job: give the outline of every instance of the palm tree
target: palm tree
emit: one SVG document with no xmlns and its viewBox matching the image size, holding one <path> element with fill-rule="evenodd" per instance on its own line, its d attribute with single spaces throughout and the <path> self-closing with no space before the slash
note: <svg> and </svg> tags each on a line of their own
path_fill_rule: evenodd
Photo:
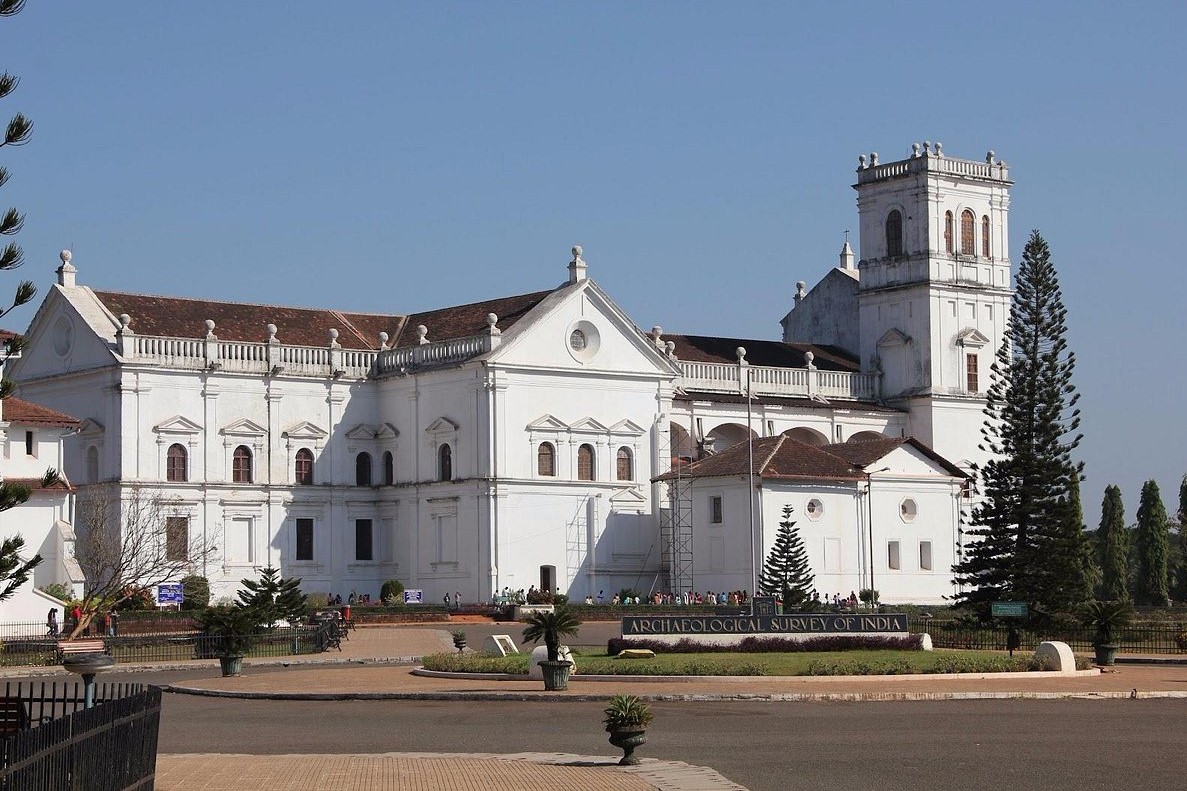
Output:
<svg viewBox="0 0 1187 791">
<path fill-rule="evenodd" d="M 548 661 L 555 662 L 559 660 L 560 641 L 562 637 L 578 635 L 580 621 L 571 611 L 564 607 L 558 607 L 551 611 L 535 611 L 528 616 L 522 638 L 524 641 L 536 643 L 542 638 L 547 648 Z"/>
</svg>

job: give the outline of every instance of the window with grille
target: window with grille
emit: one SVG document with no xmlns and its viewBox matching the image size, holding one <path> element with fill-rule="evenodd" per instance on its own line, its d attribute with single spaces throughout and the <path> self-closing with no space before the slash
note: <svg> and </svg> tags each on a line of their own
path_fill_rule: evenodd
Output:
<svg viewBox="0 0 1187 791">
<path fill-rule="evenodd" d="M 710 496 L 710 522 L 713 524 L 721 524 L 723 521 L 723 496 Z"/>
<path fill-rule="evenodd" d="M 312 561 L 314 557 L 314 520 L 310 518 L 297 518 L 295 525 L 295 561 Z"/>
<path fill-rule="evenodd" d="M 373 559 L 372 526 L 372 519 L 357 519 L 355 522 L 355 530 L 356 534 L 355 539 L 355 559 L 359 561 L 370 561 Z"/>
<path fill-rule="evenodd" d="M 944 235 L 945 249 L 946 253 L 954 253 L 953 243 L 954 235 L 954 217 L 951 211 L 947 211 L 945 215 Z"/>
<path fill-rule="evenodd" d="M 394 485 L 394 457 L 391 451 L 386 451 L 383 456 L 384 468 L 384 485 Z"/>
<path fill-rule="evenodd" d="M 166 517 L 166 559 L 171 562 L 188 560 L 188 525 L 189 519 L 185 517 Z"/>
<path fill-rule="evenodd" d="M 247 447 L 241 445 L 236 448 L 233 453 L 232 476 L 233 483 L 252 483 L 253 477 L 252 453 Z"/>
<path fill-rule="evenodd" d="M 972 256 L 976 254 L 974 241 L 975 231 L 975 216 L 971 210 L 966 209 L 962 212 L 961 219 L 961 254 Z"/>
<path fill-rule="evenodd" d="M 313 485 L 314 456 L 311 450 L 307 448 L 302 448 L 297 451 L 295 462 L 295 483 L 299 485 Z"/>
<path fill-rule="evenodd" d="M 978 355 L 975 353 L 966 353 L 966 366 L 967 390 L 973 393 L 980 392 L 979 381 Z"/>
<path fill-rule="evenodd" d="M 30 456 L 34 456 L 35 452 L 34 431 L 25 431 L 25 455 Z"/>
<path fill-rule="evenodd" d="M 356 486 L 370 486 L 372 483 L 372 460 L 370 454 L 366 452 L 362 452 L 356 455 Z"/>
<path fill-rule="evenodd" d="M 991 257 L 990 224 L 990 218 L 986 215 L 982 217 L 982 256 L 986 258 Z"/>
<path fill-rule="evenodd" d="M 584 444 L 579 447 L 577 455 L 577 476 L 579 480 L 588 481 L 593 481 L 595 478 L 595 460 L 593 447 L 588 444 Z"/>
<path fill-rule="evenodd" d="M 539 445 L 537 456 L 538 475 L 543 476 L 556 476 L 555 451 L 554 447 L 551 443 L 545 442 Z"/>
<path fill-rule="evenodd" d="M 450 445 L 445 444 L 440 447 L 438 453 L 439 471 L 439 481 L 452 481 L 452 451 Z"/>
<path fill-rule="evenodd" d="M 887 256 L 892 257 L 903 256 L 902 221 L 901 213 L 897 209 L 891 211 L 887 217 L 885 225 Z"/>
<path fill-rule="evenodd" d="M 167 455 L 167 462 L 166 477 L 168 482 L 184 482 L 188 480 L 188 474 L 187 467 L 188 455 L 187 450 L 183 445 L 175 443 L 168 448 Z"/>
<path fill-rule="evenodd" d="M 631 481 L 634 479 L 632 454 L 629 448 L 623 446 L 618 449 L 616 460 L 616 479 L 619 481 Z"/>
</svg>

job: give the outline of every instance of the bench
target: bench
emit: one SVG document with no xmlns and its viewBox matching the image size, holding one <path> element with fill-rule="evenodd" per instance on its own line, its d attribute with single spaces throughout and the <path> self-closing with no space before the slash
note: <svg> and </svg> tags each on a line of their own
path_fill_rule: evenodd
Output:
<svg viewBox="0 0 1187 791">
<path fill-rule="evenodd" d="M 0 735 L 6 736 L 29 728 L 30 724 L 28 712 L 22 699 L 15 697 L 0 697 Z"/>
<path fill-rule="evenodd" d="M 78 654 L 99 653 L 105 653 L 105 646 L 103 640 L 64 640 L 58 642 L 57 647 L 59 657 L 59 661 L 70 655 Z"/>
</svg>

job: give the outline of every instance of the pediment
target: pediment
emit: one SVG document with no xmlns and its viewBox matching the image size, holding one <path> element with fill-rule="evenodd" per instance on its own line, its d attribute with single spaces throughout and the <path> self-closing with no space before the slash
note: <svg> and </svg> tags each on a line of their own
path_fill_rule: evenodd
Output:
<svg viewBox="0 0 1187 791">
<path fill-rule="evenodd" d="M 614 434 L 621 435 L 640 436 L 646 433 L 646 430 L 639 426 L 629 419 L 624 419 L 610 427 L 609 431 Z"/>
<path fill-rule="evenodd" d="M 94 437 L 103 435 L 105 431 L 104 425 L 90 418 L 81 420 L 77 434 L 83 437 Z"/>
<path fill-rule="evenodd" d="M 221 431 L 222 434 L 230 436 L 242 436 L 263 437 L 267 434 L 267 430 L 249 419 L 244 418 L 234 422 L 224 427 Z"/>
<path fill-rule="evenodd" d="M 458 425 L 449 419 L 444 417 L 440 417 L 436 419 L 425 429 L 426 433 L 436 434 L 455 433 L 458 429 Z"/>
<path fill-rule="evenodd" d="M 637 488 L 627 488 L 619 489 L 609 498 L 612 506 L 623 508 L 629 508 L 634 509 L 642 507 L 647 504 L 647 498 L 640 493 Z"/>
<path fill-rule="evenodd" d="M 956 342 L 960 345 L 974 347 L 983 347 L 989 344 L 990 340 L 978 330 L 970 327 L 965 329 L 958 333 Z"/>
<path fill-rule="evenodd" d="M 308 421 L 300 421 L 282 432 L 282 436 L 286 438 L 312 440 L 319 440 L 327 437 L 329 433 L 318 426 Z"/>
<path fill-rule="evenodd" d="M 189 435 L 201 433 L 202 426 L 180 415 L 175 415 L 156 425 L 153 429 L 156 433 L 169 434 L 185 434 Z"/>
<path fill-rule="evenodd" d="M 565 431 L 569 429 L 569 425 L 550 414 L 546 414 L 528 424 L 527 429 L 532 430 L 555 431 Z"/>
<path fill-rule="evenodd" d="M 372 440 L 376 439 L 377 433 L 377 427 L 370 424 L 360 423 L 348 430 L 345 435 L 348 439 L 357 440 Z"/>
<path fill-rule="evenodd" d="M 912 340 L 911 337 L 897 329 L 891 329 L 882 335 L 876 343 L 879 348 L 895 346 L 901 346 L 909 344 Z"/>
<path fill-rule="evenodd" d="M 392 424 L 386 422 L 379 425 L 375 435 L 376 439 L 394 439 L 399 437 L 400 433 L 398 429 Z"/>
<path fill-rule="evenodd" d="M 605 425 L 590 417 L 586 417 L 579 420 L 570 427 L 571 431 L 577 432 L 594 433 L 607 433 L 609 430 Z"/>
</svg>

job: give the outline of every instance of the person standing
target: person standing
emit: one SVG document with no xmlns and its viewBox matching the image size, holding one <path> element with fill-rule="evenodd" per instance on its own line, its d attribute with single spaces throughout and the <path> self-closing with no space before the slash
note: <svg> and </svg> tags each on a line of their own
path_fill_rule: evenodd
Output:
<svg viewBox="0 0 1187 791">
<path fill-rule="evenodd" d="M 454 610 L 460 609 L 460 591 L 455 590 L 453 600 Z"/>
<path fill-rule="evenodd" d="M 59 629 L 56 608 L 50 608 L 47 618 L 47 636 L 54 637 L 58 637 Z"/>
</svg>

